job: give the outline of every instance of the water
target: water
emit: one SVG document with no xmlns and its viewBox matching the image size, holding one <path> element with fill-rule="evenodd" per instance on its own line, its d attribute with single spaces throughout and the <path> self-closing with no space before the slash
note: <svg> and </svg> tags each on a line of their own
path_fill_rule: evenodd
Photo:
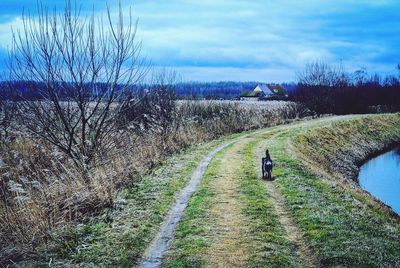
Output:
<svg viewBox="0 0 400 268">
<path fill-rule="evenodd" d="M 400 214 L 400 147 L 395 150 L 390 151 L 368 161 L 361 167 L 359 175 L 359 180 L 361 187 L 379 199 L 386 204 L 392 207 L 394 211 Z"/>
</svg>

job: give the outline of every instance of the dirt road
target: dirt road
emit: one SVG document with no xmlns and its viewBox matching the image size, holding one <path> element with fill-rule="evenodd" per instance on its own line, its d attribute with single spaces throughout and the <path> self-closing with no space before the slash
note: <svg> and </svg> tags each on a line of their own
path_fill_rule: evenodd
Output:
<svg viewBox="0 0 400 268">
<path fill-rule="evenodd" d="M 346 116 L 325 118 L 279 126 L 248 133 L 222 145 L 211 152 L 200 164 L 186 188 L 181 193 L 151 247 L 147 250 L 142 267 L 311 267 L 343 265 L 348 266 L 360 266 L 380 263 L 384 256 L 389 264 L 396 263 L 397 252 L 385 248 L 397 248 L 397 239 L 400 228 L 396 219 L 373 207 L 364 205 L 366 196 L 359 194 L 351 184 L 341 183 L 306 168 L 297 157 L 292 143 L 299 134 L 321 129 L 328 132 L 342 129 L 339 123 L 350 121 L 347 125 L 360 124 L 360 116 Z M 268 147 L 275 164 L 272 181 L 261 180 L 261 159 Z M 382 249 L 369 254 L 365 239 Z M 389 228 L 383 229 L 368 219 L 379 220 Z M 359 249 L 359 245 L 364 245 L 365 250 Z M 380 120 L 372 118 L 367 120 Z"/>
<path fill-rule="evenodd" d="M 262 262 L 262 258 L 274 258 L 281 255 L 297 266 L 313 266 L 315 259 L 309 249 L 305 246 L 300 232 L 285 210 L 283 198 L 273 182 L 261 181 L 258 163 L 266 141 L 272 136 L 282 132 L 286 129 L 294 127 L 290 125 L 277 127 L 254 132 L 223 144 L 219 146 L 204 158 L 194 173 L 190 181 L 180 194 L 151 245 L 146 251 L 140 266 L 148 268 L 174 265 L 174 256 L 180 256 L 173 252 L 177 250 L 176 245 L 180 241 L 174 236 L 177 227 L 181 222 L 192 195 L 202 187 L 207 191 L 213 194 L 205 212 L 207 221 L 204 225 L 206 230 L 200 236 L 207 241 L 207 247 L 189 257 L 208 267 L 243 267 Z M 246 212 L 252 204 L 244 199 L 252 198 L 252 193 L 243 194 L 247 186 L 242 183 L 249 175 L 245 165 L 249 163 L 244 154 L 251 147 L 251 172 L 259 184 L 255 190 L 260 191 L 260 198 L 266 202 L 265 207 L 261 209 L 260 213 L 264 213 L 275 220 L 269 223 L 271 237 L 261 242 L 260 238 L 254 228 L 259 229 L 254 223 L 253 215 Z M 207 185 L 201 185 L 204 176 L 211 161 L 218 161 L 217 171 Z M 263 224 L 262 220 L 255 224 Z M 265 252 L 266 247 L 270 250 Z"/>
</svg>

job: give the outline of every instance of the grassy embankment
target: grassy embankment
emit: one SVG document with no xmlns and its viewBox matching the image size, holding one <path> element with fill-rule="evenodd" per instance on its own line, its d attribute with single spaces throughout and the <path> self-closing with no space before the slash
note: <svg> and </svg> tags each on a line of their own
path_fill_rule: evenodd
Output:
<svg viewBox="0 0 400 268">
<path fill-rule="evenodd" d="M 212 266 L 212 259 L 217 253 L 214 246 L 223 243 L 228 254 L 231 245 L 223 238 L 230 235 L 238 237 L 235 246 L 242 246 L 242 252 L 247 253 L 244 266 L 249 267 L 267 266 L 272 267 L 304 266 L 304 259 L 308 265 L 314 260 L 323 266 L 381 267 L 386 266 L 392 267 L 400 265 L 400 226 L 398 217 L 391 214 L 389 209 L 373 199 L 359 188 L 349 175 L 349 167 L 355 171 L 358 165 L 369 156 L 400 141 L 400 115 L 369 115 L 329 118 L 281 128 L 279 133 L 271 137 L 267 130 L 264 135 L 255 138 L 244 145 L 240 152 L 242 159 L 235 172 L 236 182 L 236 199 L 240 201 L 241 215 L 244 219 L 245 235 L 233 234 L 221 232 L 226 226 L 217 221 L 214 207 L 216 203 L 225 201 L 219 199 L 221 190 L 216 187 L 219 178 L 229 179 L 224 174 L 224 160 L 227 156 L 234 160 L 229 153 L 230 148 L 224 150 L 213 160 L 199 190 L 192 199 L 178 228 L 169 253 L 164 263 L 166 267 Z M 274 200 L 268 193 L 255 168 L 260 156 L 256 154 L 260 146 L 270 149 L 276 164 L 274 175 L 276 179 L 274 183 L 283 197 L 293 220 L 304 237 L 305 247 L 310 249 L 312 259 L 298 251 L 299 241 L 291 241 L 273 205 Z"/>
<path fill-rule="evenodd" d="M 400 140 L 400 114 L 382 115 L 358 116 L 348 121 L 338 122 L 300 132 L 295 129 L 290 130 L 282 134 L 268 143 L 277 163 L 277 167 L 275 171 L 276 183 L 287 201 L 287 204 L 295 219 L 321 264 L 329 266 L 340 265 L 362 267 L 395 267 L 400 265 L 400 222 L 398 216 L 392 215 L 388 209 L 359 188 L 351 179 L 355 176 L 358 165 L 370 155 L 389 147 Z"/>
<path fill-rule="evenodd" d="M 262 131 L 263 135 L 256 135 L 235 151 L 242 157 L 236 158 L 234 174 L 232 181 L 232 196 L 236 199 L 245 228 L 239 230 L 238 240 L 233 244 L 243 246 L 246 266 L 303 266 L 294 243 L 287 239 L 284 226 L 280 223 L 271 198 L 266 191 L 266 184 L 261 181 L 255 167 L 260 155 L 254 156 L 261 144 L 270 148 L 276 164 L 274 172 L 276 186 L 282 193 L 289 211 L 321 265 L 374 266 L 398 266 L 400 257 L 400 227 L 398 218 L 392 215 L 387 208 L 356 187 L 354 182 L 344 183 L 343 176 L 347 172 L 346 165 L 329 159 L 341 159 L 348 161 L 347 152 L 358 152 L 351 162 L 356 165 L 365 157 L 400 140 L 399 115 L 375 115 L 325 119 L 288 126 L 278 127 L 279 131 L 271 137 L 272 129 Z M 206 144 L 173 158 L 158 169 L 153 176 L 146 179 L 125 194 L 125 201 L 119 203 L 122 208 L 70 231 L 70 240 L 52 250 L 47 249 L 47 262 L 51 256 L 55 260 L 64 257 L 72 264 L 88 264 L 130 266 L 135 263 L 154 235 L 170 206 L 176 193 L 181 189 L 201 158 L 218 142 Z M 165 262 L 166 266 L 207 265 L 207 252 L 220 242 L 218 232 L 213 232 L 215 226 L 222 226 L 210 212 L 219 195 L 214 181 L 220 176 L 224 155 L 236 145 L 232 145 L 217 155 L 211 163 L 198 192 L 194 195 L 176 232 L 176 236 Z M 154 176 L 165 179 L 154 180 Z"/>
</svg>

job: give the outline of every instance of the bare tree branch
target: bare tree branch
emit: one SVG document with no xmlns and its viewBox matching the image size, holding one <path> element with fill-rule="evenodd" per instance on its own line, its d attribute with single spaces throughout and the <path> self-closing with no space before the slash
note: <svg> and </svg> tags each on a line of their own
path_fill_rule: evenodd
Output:
<svg viewBox="0 0 400 268">
<path fill-rule="evenodd" d="M 131 11 L 125 23 L 121 3 L 119 7 L 117 22 L 114 22 L 111 10 L 107 7 L 107 19 L 96 18 L 94 14 L 87 16 L 81 15 L 81 10 L 67 0 L 63 13 L 51 12 L 39 1 L 37 15 L 23 14 L 23 28 L 13 32 L 13 49 L 9 57 L 10 81 L 31 81 L 43 87 L 34 89 L 39 92 L 43 99 L 34 101 L 26 99 L 20 103 L 26 127 L 33 133 L 43 138 L 57 147 L 71 158 L 78 167 L 87 170 L 100 152 L 103 153 L 111 144 L 106 140 L 107 136 L 116 125 L 116 118 L 121 106 L 126 103 L 127 91 L 144 77 L 147 69 L 140 57 L 141 43 L 136 40 L 137 21 L 133 21 Z"/>
</svg>

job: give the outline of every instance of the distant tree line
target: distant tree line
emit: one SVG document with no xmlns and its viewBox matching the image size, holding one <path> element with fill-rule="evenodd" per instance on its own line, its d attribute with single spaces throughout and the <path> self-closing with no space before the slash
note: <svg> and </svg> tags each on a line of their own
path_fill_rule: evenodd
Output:
<svg viewBox="0 0 400 268">
<path fill-rule="evenodd" d="M 178 99 L 207 99 L 211 100 L 224 99 L 236 99 L 242 92 L 254 89 L 258 85 L 264 83 L 256 82 L 244 82 L 223 81 L 219 82 L 175 82 L 173 89 Z M 0 83 L 0 98 L 4 100 L 41 100 L 46 99 L 42 92 L 46 87 L 45 83 L 34 81 L 4 81 Z M 124 91 L 124 94 L 139 93 L 145 89 L 150 89 L 154 87 L 154 84 L 141 83 L 139 84 L 126 86 L 126 85 L 116 85 L 116 91 Z M 64 83 L 60 83 L 54 87 L 58 91 L 57 94 L 61 99 L 67 99 L 70 93 L 74 88 L 73 84 Z M 88 89 L 93 91 L 93 94 L 98 94 L 107 91 L 107 84 L 99 82 L 87 86 Z M 296 83 L 282 83 L 281 85 L 290 92 L 296 88 Z"/>
<path fill-rule="evenodd" d="M 343 67 L 337 67 L 319 62 L 315 62 L 306 65 L 305 69 L 298 73 L 298 83 L 296 89 L 290 92 L 289 97 L 290 100 L 303 103 L 310 109 L 318 114 L 339 114 L 337 115 L 379 112 L 393 112 L 400 111 L 400 74 L 398 77 L 391 75 L 385 76 L 381 76 L 377 74 L 370 75 L 364 70 L 360 70 L 353 73 L 346 72 Z M 397 67 L 400 73 L 400 65 Z"/>
<path fill-rule="evenodd" d="M 206 82 L 202 83 L 196 82 L 188 82 L 180 83 L 176 85 L 176 91 L 177 95 L 181 98 L 198 99 L 220 99 L 218 98 L 227 99 L 232 99 L 240 95 L 242 91 L 248 90 L 256 87 L 258 83 L 256 82 L 236 82 L 229 81 L 225 82 Z"/>
<path fill-rule="evenodd" d="M 46 89 L 47 86 L 45 82 L 24 80 L 18 80 L 16 81 L 4 81 L 0 82 L 0 99 L 5 100 L 9 100 L 20 101 L 27 100 L 31 101 L 36 100 L 47 100 Z M 53 89 L 57 95 L 61 100 L 66 100 L 73 94 L 78 94 L 78 91 L 74 82 L 63 82 L 55 81 L 55 85 Z M 98 82 L 93 84 L 87 83 L 83 83 L 82 88 L 93 96 L 106 94 L 109 87 L 107 83 Z M 125 94 L 127 96 L 131 93 L 136 93 L 143 89 L 144 85 L 128 85 L 120 84 L 115 86 L 115 91 Z"/>
</svg>

